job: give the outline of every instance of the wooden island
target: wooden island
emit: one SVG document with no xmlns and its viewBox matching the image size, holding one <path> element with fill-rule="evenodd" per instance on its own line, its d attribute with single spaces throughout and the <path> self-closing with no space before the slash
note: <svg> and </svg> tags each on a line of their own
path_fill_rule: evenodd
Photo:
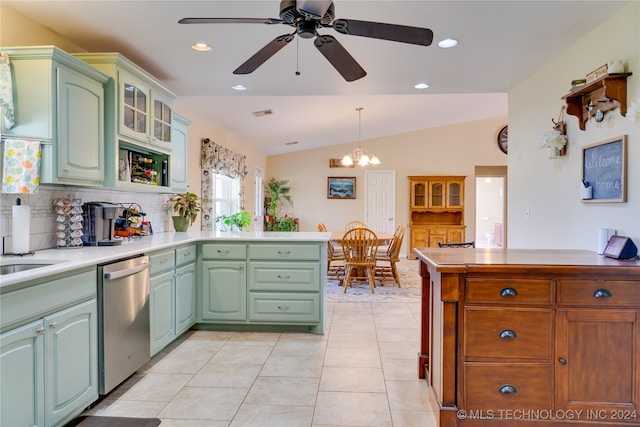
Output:
<svg viewBox="0 0 640 427">
<path fill-rule="evenodd" d="M 566 250 L 468 249 L 417 248 L 413 251 L 419 257 L 422 282 L 422 324 L 418 374 L 430 384 L 434 410 L 440 427 L 468 426 L 499 427 L 514 426 L 538 427 L 583 426 L 594 427 L 636 425 L 640 423 L 640 260 L 614 260 L 589 251 Z"/>
</svg>

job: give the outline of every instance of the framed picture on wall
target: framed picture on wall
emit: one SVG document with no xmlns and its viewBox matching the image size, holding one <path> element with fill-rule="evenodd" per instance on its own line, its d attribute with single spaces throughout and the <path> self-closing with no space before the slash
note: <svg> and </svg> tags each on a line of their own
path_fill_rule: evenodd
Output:
<svg viewBox="0 0 640 427">
<path fill-rule="evenodd" d="M 591 187 L 592 194 L 592 198 L 581 200 L 586 203 L 621 202 L 626 202 L 626 165 L 627 135 L 618 137 L 586 146 L 582 148 L 582 180 L 585 187 Z"/>
<path fill-rule="evenodd" d="M 356 199 L 356 177 L 328 177 L 327 190 L 327 199 Z"/>
</svg>

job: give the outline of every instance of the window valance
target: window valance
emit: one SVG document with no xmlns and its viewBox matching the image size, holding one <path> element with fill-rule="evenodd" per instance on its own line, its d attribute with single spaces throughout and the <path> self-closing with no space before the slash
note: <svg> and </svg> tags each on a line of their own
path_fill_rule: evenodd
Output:
<svg viewBox="0 0 640 427">
<path fill-rule="evenodd" d="M 219 145 L 207 138 L 202 138 L 202 152 L 201 165 L 203 169 L 207 169 L 211 172 L 221 174 L 233 178 L 240 177 L 244 178 L 247 174 L 246 160 L 246 156 L 240 154 Z"/>
</svg>

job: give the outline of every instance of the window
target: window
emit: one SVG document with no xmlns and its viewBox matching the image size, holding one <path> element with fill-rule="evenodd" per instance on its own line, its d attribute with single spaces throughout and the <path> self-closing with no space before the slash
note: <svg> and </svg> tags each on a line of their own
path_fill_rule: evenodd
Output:
<svg viewBox="0 0 640 427">
<path fill-rule="evenodd" d="M 213 209 L 213 217 L 214 219 L 221 215 L 230 215 L 239 212 L 241 208 L 241 177 L 232 178 L 219 174 L 213 174 L 213 178 L 212 193 L 211 197 Z M 214 226 L 217 232 L 225 227 L 221 222 L 216 222 Z"/>
</svg>

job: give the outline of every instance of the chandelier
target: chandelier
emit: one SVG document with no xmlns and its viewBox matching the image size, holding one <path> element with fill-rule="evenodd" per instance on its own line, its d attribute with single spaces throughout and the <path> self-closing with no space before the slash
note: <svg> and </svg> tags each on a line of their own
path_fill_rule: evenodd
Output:
<svg viewBox="0 0 640 427">
<path fill-rule="evenodd" d="M 368 152 L 359 145 L 356 149 L 354 149 L 352 153 L 347 153 L 342 159 L 341 163 L 345 166 L 351 166 L 355 164 L 359 166 L 376 165 L 382 164 L 379 159 L 375 154 L 370 156 L 366 153 Z M 358 111 L 358 140 L 360 143 L 361 137 L 361 114 L 364 107 L 360 107 L 355 109 Z"/>
</svg>

